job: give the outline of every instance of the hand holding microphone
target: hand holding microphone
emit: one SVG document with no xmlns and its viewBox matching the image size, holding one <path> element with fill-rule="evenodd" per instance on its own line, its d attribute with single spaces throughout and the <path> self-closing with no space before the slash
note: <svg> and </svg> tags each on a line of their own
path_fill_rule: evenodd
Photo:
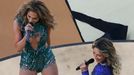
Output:
<svg viewBox="0 0 134 75">
<path fill-rule="evenodd" d="M 91 60 L 90 58 L 87 62 L 86 61 L 84 66 L 83 64 L 77 67 L 76 70 L 78 70 L 82 67 L 85 68 L 87 68 L 85 67 L 94 62 L 94 60 L 92 57 Z"/>
<path fill-rule="evenodd" d="M 31 22 L 29 23 L 25 26 L 25 30 L 26 34 L 25 33 L 26 38 L 26 42 L 27 40 L 29 43 L 31 35 L 30 34 L 33 30 L 33 25 L 32 27 L 33 24 Z"/>
</svg>

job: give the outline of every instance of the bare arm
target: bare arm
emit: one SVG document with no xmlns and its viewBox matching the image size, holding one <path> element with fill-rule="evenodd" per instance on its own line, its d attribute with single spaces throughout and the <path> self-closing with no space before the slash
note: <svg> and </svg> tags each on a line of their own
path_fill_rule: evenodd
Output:
<svg viewBox="0 0 134 75">
<path fill-rule="evenodd" d="M 13 24 L 14 36 L 15 41 L 14 39 L 15 45 L 15 47 L 18 52 L 19 52 L 25 47 L 26 41 L 26 37 L 25 36 L 23 37 L 21 33 L 20 28 L 16 20 L 15 20 Z"/>
<path fill-rule="evenodd" d="M 51 28 L 48 28 L 48 35 L 47 46 L 48 48 L 50 46 L 51 42 L 50 38 Z"/>
</svg>

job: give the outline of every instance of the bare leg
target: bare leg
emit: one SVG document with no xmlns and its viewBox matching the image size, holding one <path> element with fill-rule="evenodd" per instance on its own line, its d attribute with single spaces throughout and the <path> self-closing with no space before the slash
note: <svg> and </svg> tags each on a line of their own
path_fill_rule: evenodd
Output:
<svg viewBox="0 0 134 75">
<path fill-rule="evenodd" d="M 56 63 L 52 64 L 51 63 L 48 67 L 43 69 L 42 74 L 43 75 L 58 75 L 58 71 Z"/>
<path fill-rule="evenodd" d="M 36 75 L 38 74 L 34 71 L 27 70 L 23 69 L 20 69 L 19 75 Z"/>
</svg>

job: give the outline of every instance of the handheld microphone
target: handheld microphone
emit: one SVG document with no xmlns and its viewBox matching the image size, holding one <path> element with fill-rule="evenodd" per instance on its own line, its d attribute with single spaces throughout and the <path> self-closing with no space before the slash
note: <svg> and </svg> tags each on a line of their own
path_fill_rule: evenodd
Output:
<svg viewBox="0 0 134 75">
<path fill-rule="evenodd" d="M 30 38 L 31 34 L 30 36 L 31 31 L 29 30 L 27 30 L 27 34 L 26 39 L 29 43 L 30 39 Z M 31 24 L 33 27 L 33 23 L 31 22 L 28 23 Z"/>
<path fill-rule="evenodd" d="M 90 59 L 86 62 L 85 61 L 85 65 L 88 65 L 94 62 L 94 59 L 92 58 Z M 78 70 L 80 69 L 80 66 L 79 66 L 75 69 Z"/>
<path fill-rule="evenodd" d="M 31 22 L 28 23 L 31 24 L 33 27 L 33 23 Z"/>
</svg>

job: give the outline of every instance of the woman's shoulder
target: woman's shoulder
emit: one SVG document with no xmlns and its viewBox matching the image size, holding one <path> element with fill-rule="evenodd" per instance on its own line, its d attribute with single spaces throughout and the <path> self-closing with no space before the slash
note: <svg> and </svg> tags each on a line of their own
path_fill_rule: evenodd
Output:
<svg viewBox="0 0 134 75">
<path fill-rule="evenodd" d="M 112 69 L 109 65 L 105 64 L 97 64 L 95 67 L 93 72 L 96 73 L 100 74 L 105 75 L 112 75 Z M 94 74 L 96 75 L 98 74 Z"/>
<path fill-rule="evenodd" d="M 24 21 L 24 18 L 20 16 L 16 16 L 15 19 L 16 21 L 19 25 L 23 25 Z"/>
<path fill-rule="evenodd" d="M 25 23 L 23 17 L 17 16 L 14 18 L 14 24 L 16 24 L 22 32 L 23 30 L 24 32 L 24 27 Z"/>
</svg>

